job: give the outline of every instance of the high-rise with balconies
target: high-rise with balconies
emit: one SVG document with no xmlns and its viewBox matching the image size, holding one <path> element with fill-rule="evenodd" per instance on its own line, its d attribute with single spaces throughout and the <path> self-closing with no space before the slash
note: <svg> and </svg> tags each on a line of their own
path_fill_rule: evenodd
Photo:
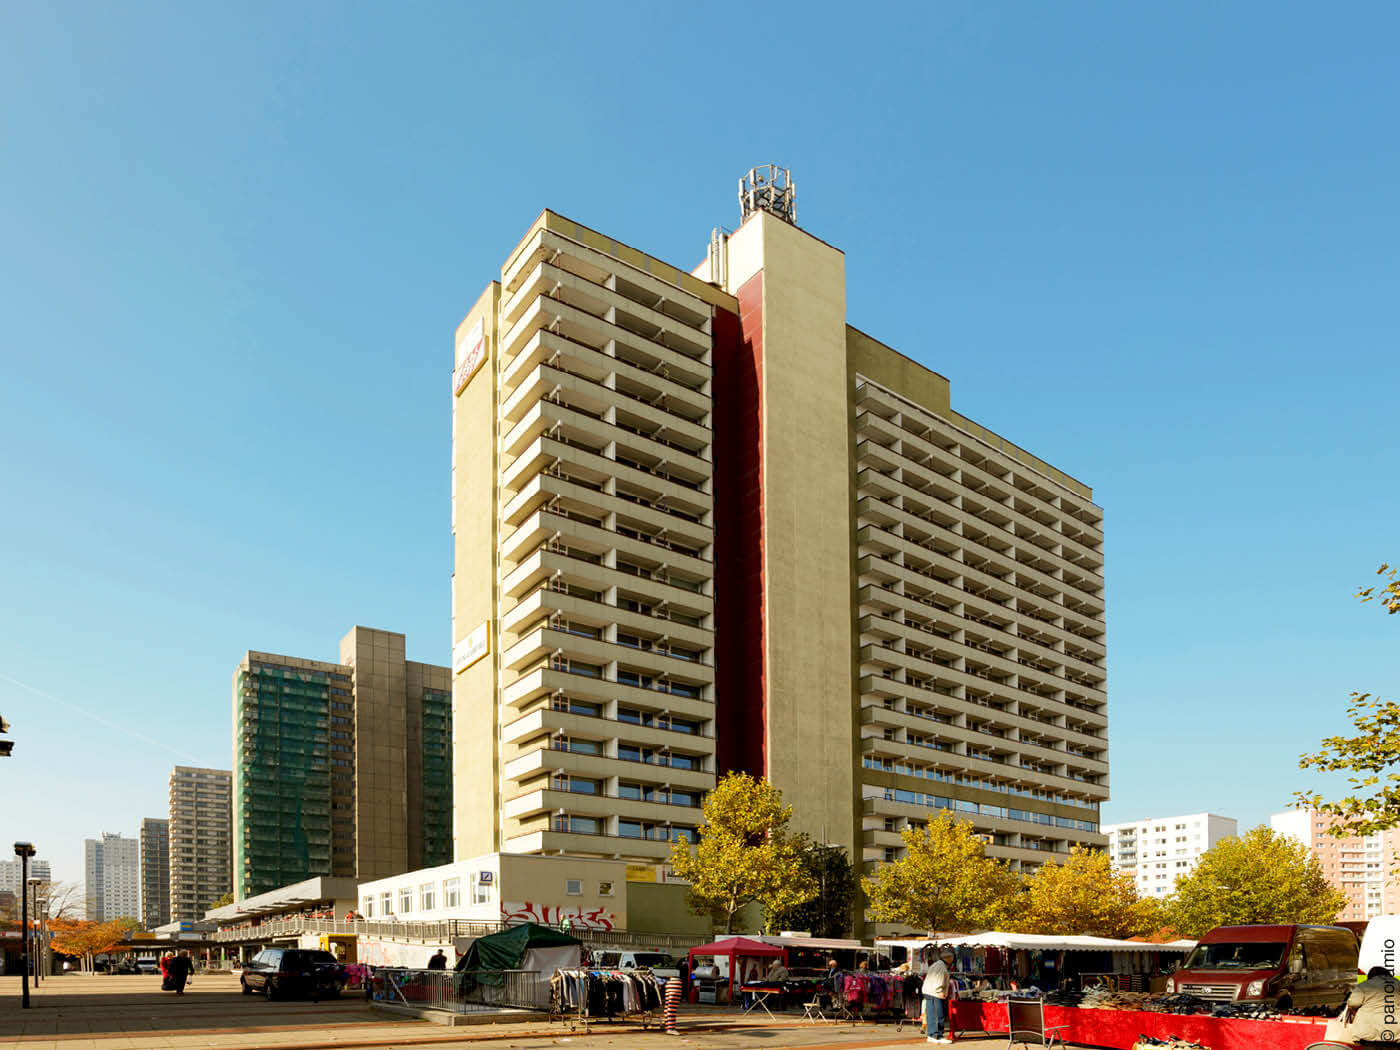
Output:
<svg viewBox="0 0 1400 1050">
<path fill-rule="evenodd" d="M 645 865 L 667 857 L 670 840 L 693 833 L 701 795 L 714 784 L 715 717 L 713 476 L 711 395 L 713 303 L 724 295 L 691 276 L 546 211 L 463 322 L 457 340 L 453 453 L 455 718 L 458 857 L 495 851 L 620 856 Z"/>
<path fill-rule="evenodd" d="M 145 930 L 153 930 L 170 922 L 170 858 L 169 841 L 170 823 L 168 819 L 144 818 L 140 825 L 141 920 Z"/>
<path fill-rule="evenodd" d="M 735 768 L 766 776 L 785 792 L 801 831 L 844 847 L 867 869 L 902 855 L 901 831 L 944 809 L 972 821 L 993 854 L 1025 868 L 1066 854 L 1074 842 L 1103 847 L 1097 809 L 1108 793 L 1102 514 L 1088 486 L 951 409 L 948 380 L 846 323 L 844 254 L 795 225 L 795 195 L 784 170 L 755 169 L 741 184 L 743 222 L 734 233 L 713 232 L 705 261 L 688 273 L 546 210 L 457 329 L 453 377 L 454 689 L 457 857 L 500 851 L 625 857 L 645 879 L 698 820 L 697 802 L 718 774 Z"/>
<path fill-rule="evenodd" d="M 316 876 L 377 878 L 450 861 L 453 787 L 449 773 L 451 749 L 449 669 L 406 660 L 404 634 L 355 626 L 341 639 L 339 663 L 248 651 L 233 675 L 234 755 L 233 784 L 233 890 L 238 900 Z"/>
<path fill-rule="evenodd" d="M 232 771 L 193 767 L 174 766 L 169 779 L 169 813 L 168 922 L 198 921 L 210 905 L 232 891 Z"/>
</svg>

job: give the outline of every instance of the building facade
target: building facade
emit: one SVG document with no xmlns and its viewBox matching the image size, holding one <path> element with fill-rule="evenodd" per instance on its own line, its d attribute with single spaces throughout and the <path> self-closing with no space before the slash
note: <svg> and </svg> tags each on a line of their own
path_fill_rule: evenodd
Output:
<svg viewBox="0 0 1400 1050">
<path fill-rule="evenodd" d="M 233 866 L 234 894 L 238 900 L 316 876 L 373 878 L 449 860 L 453 788 L 449 768 L 451 741 L 449 669 L 405 660 L 403 634 L 355 626 L 341 641 L 339 663 L 248 651 L 234 674 Z"/>
<path fill-rule="evenodd" d="M 144 929 L 150 931 L 171 921 L 170 836 L 170 820 L 154 818 L 143 818 L 139 832 L 141 879 L 141 920 Z"/>
<path fill-rule="evenodd" d="M 1396 881 L 1400 866 L 1400 828 L 1364 836 L 1333 836 L 1330 830 L 1336 826 L 1336 819 L 1330 815 L 1308 810 L 1292 810 L 1270 816 L 1271 827 L 1276 833 L 1290 836 L 1303 843 L 1319 863 L 1329 883 L 1347 896 L 1347 904 L 1338 916 L 1339 921 L 1366 921 L 1383 914 L 1393 914 L 1400 910 L 1400 887 Z"/>
<path fill-rule="evenodd" d="M 637 878 L 653 877 L 675 838 L 688 836 L 715 775 L 734 768 L 767 776 L 794 806 L 796 826 L 873 867 L 903 854 L 900 831 L 943 809 L 972 820 L 993 853 L 1022 868 L 1065 854 L 1074 843 L 1103 847 L 1097 809 L 1108 796 L 1102 513 L 1087 486 L 951 409 L 948 381 L 846 323 L 844 255 L 796 226 L 785 172 L 754 172 L 747 182 L 743 223 L 734 234 L 713 233 L 707 260 L 688 273 L 547 210 L 538 218 L 458 328 L 452 385 L 454 769 L 459 792 L 477 801 L 456 811 L 456 856 L 519 851 L 627 859 Z"/>
<path fill-rule="evenodd" d="M 18 901 L 23 878 L 22 863 L 19 859 L 0 861 L 0 893 L 12 893 Z M 49 861 L 31 858 L 28 864 L 28 879 L 47 883 L 51 881 L 51 867 Z"/>
<path fill-rule="evenodd" d="M 169 866 L 168 881 L 169 921 L 190 922 L 199 920 L 212 903 L 232 890 L 232 773 L 228 770 L 174 766 L 169 779 Z"/>
<path fill-rule="evenodd" d="M 1108 837 L 1108 849 L 1112 867 L 1133 874 L 1138 894 L 1143 897 L 1165 898 L 1173 892 L 1178 880 L 1191 872 L 1202 854 L 1223 839 L 1238 836 L 1236 819 L 1206 813 L 1154 818 L 1105 826 L 1103 830 Z"/>
<path fill-rule="evenodd" d="M 104 921 L 117 918 L 140 919 L 141 913 L 140 842 L 135 838 L 128 838 L 116 833 L 103 832 L 101 839 L 85 839 L 85 893 L 86 917 L 92 921 Z"/>
</svg>

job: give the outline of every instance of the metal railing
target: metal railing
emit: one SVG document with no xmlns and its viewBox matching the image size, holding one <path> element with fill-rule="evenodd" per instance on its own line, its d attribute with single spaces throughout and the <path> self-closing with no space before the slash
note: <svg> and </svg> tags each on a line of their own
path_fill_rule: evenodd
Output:
<svg viewBox="0 0 1400 1050">
<path fill-rule="evenodd" d="M 550 1001 L 549 978 L 537 971 L 509 970 L 479 970 L 471 971 L 376 968 L 371 976 L 370 1001 L 460 1013 L 475 1013 L 505 1009 L 548 1010 Z"/>
<path fill-rule="evenodd" d="M 257 925 L 249 925 L 217 930 L 210 938 L 214 942 L 268 943 L 307 934 L 378 937 L 393 940 L 408 940 L 446 944 L 457 938 L 478 937 L 499 932 L 519 924 L 518 922 L 460 920 L 412 921 L 361 919 L 349 921 L 292 917 L 264 921 Z M 683 951 L 706 941 L 707 937 L 621 930 L 592 930 L 575 927 L 570 931 L 588 947 L 616 947 Z"/>
</svg>

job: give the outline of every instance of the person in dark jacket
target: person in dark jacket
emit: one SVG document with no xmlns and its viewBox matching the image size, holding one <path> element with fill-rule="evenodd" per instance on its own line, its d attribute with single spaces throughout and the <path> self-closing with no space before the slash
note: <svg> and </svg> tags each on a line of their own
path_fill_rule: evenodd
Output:
<svg viewBox="0 0 1400 1050">
<path fill-rule="evenodd" d="M 186 950 L 170 960 L 167 967 L 168 980 L 177 995 L 183 995 L 185 986 L 193 972 L 193 961 Z"/>
<path fill-rule="evenodd" d="M 427 967 L 430 970 L 446 970 L 447 959 L 442 949 L 440 949 L 428 960 Z"/>
</svg>

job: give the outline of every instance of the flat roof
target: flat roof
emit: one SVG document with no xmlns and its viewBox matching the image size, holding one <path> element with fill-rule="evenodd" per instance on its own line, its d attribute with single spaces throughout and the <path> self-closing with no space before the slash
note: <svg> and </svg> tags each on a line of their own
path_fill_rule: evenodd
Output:
<svg viewBox="0 0 1400 1050">
<path fill-rule="evenodd" d="M 342 900 L 353 901 L 358 899 L 357 879 L 344 877 L 319 876 L 282 887 L 218 908 L 206 911 L 204 917 L 206 921 L 223 923 L 249 917 L 272 914 L 309 904 Z"/>
</svg>

